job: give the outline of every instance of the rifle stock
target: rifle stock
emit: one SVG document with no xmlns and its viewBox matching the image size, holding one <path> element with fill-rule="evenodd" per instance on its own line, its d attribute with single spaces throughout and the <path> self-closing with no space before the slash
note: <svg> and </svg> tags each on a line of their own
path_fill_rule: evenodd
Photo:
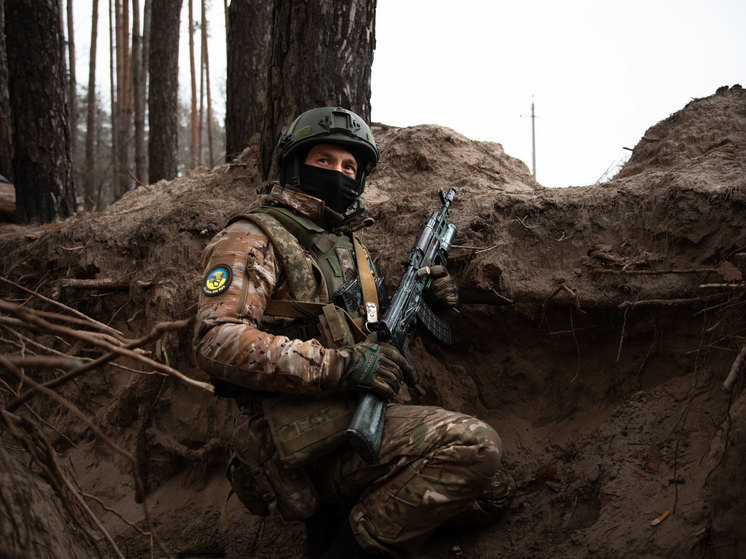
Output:
<svg viewBox="0 0 746 559">
<path fill-rule="evenodd" d="M 450 345 L 450 330 L 447 324 L 431 311 L 422 299 L 422 293 L 431 280 L 428 274 L 420 271 L 435 265 L 445 266 L 451 245 L 456 233 L 456 227 L 447 221 L 448 213 L 456 192 L 452 187 L 447 194 L 440 190 L 441 208 L 430 216 L 417 241 L 408 253 L 404 273 L 384 315 L 379 323 L 370 326 L 375 330 L 379 341 L 391 344 L 409 359 L 409 344 L 413 338 L 418 324 L 422 324 L 428 332 L 444 345 Z M 363 459 L 371 465 L 377 462 L 382 437 L 385 415 L 386 401 L 369 392 L 362 397 L 346 431 L 348 441 Z M 418 387 L 418 376 L 413 368 L 406 381 L 410 386 Z"/>
</svg>

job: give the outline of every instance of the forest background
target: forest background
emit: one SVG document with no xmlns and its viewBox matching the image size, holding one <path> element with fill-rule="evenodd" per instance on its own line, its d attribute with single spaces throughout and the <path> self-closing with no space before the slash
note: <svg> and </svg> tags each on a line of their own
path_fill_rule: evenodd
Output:
<svg viewBox="0 0 746 559">
<path fill-rule="evenodd" d="M 92 21 L 108 16 L 110 44 L 98 45 L 96 25 L 92 25 L 87 93 L 80 108 L 76 81 L 72 2 L 66 3 L 68 42 L 64 42 L 62 1 L 3 0 L 0 5 L 5 33 L 0 54 L 0 72 L 0 167 L 15 185 L 15 219 L 20 223 L 68 217 L 83 207 L 101 208 L 138 185 L 176 177 L 179 172 L 179 143 L 178 60 L 182 0 L 151 2 L 113 0 L 106 4 L 93 0 Z M 276 3 L 241 1 L 225 4 L 227 26 L 226 161 L 253 144 L 258 150 L 263 177 L 271 177 L 274 150 L 279 133 L 300 111 L 315 106 L 342 104 L 370 120 L 370 74 L 374 45 L 375 1 L 280 2 Z M 188 0 L 190 86 L 187 169 L 201 165 L 205 145 L 210 162 L 218 159 L 211 105 L 208 50 L 197 46 L 206 44 L 205 3 Z M 96 50 L 108 47 L 110 52 L 109 85 L 110 97 L 109 120 L 97 99 Z M 78 128 L 84 113 L 86 124 L 84 133 Z M 203 32 L 193 33 L 199 24 Z"/>
<path fill-rule="evenodd" d="M 541 0 L 515 6 L 472 0 L 458 12 L 444 2 L 372 2 L 375 58 L 372 63 L 371 118 L 398 127 L 430 122 L 447 125 L 475 140 L 500 141 L 508 152 L 530 163 L 535 178 L 538 152 L 541 183 L 551 187 L 603 182 L 618 172 L 648 123 L 674 111 L 694 95 L 706 95 L 721 84 L 738 82 L 746 61 L 746 38 L 735 28 L 746 7 L 727 0 L 719 0 L 702 9 L 692 3 L 657 2 L 653 7 L 612 1 L 601 6 L 578 0 L 559 7 Z M 75 2 L 62 0 L 60 16 L 67 68 L 73 168 L 78 200 L 101 209 L 136 184 L 144 182 L 148 163 L 143 144 L 148 135 L 147 103 L 150 5 L 147 1 Z M 253 82 L 251 89 L 260 92 L 266 68 L 259 69 L 260 58 L 227 59 L 229 9 L 238 28 L 268 31 L 250 36 L 258 53 L 269 39 L 271 3 L 221 0 L 181 1 L 169 8 L 179 20 L 177 55 L 173 60 L 179 74 L 168 83 L 178 93 L 176 167 L 179 175 L 199 164 L 213 165 L 225 161 L 225 134 L 242 102 L 238 96 L 229 108 L 228 73 L 244 68 L 232 83 Z M 13 173 L 7 155 L 0 154 L 0 173 L 10 178 Z M 0 122 L 10 112 L 0 86 Z M 133 149 L 132 171 L 125 171 L 124 158 Z M 453 103 L 468 91 L 469 102 Z M 116 157 L 112 132 L 119 136 Z M 534 95 L 540 105 L 534 119 Z M 131 94 L 122 84 L 133 82 Z M 45 3 L 28 3 L 36 10 Z M 235 140 L 247 142 L 243 132 Z M 7 124 L 0 133 L 8 137 Z"/>
<path fill-rule="evenodd" d="M 475 141 L 498 141 L 508 153 L 527 163 L 542 186 L 555 187 L 590 185 L 616 170 L 649 125 L 676 111 L 692 99 L 709 95 L 720 85 L 742 82 L 746 61 L 746 38 L 737 26 L 746 19 L 746 5 L 728 0 L 716 0 L 704 6 L 694 1 L 660 0 L 651 4 L 640 0 L 596 2 L 573 0 L 560 4 L 546 0 L 510 3 L 481 0 L 468 0 L 458 9 L 445 0 L 377 0 L 375 18 L 376 45 L 371 75 L 371 120 L 399 127 L 431 123 L 449 127 Z M 223 0 L 208 0 L 206 7 L 213 109 L 218 121 L 224 122 L 226 83 L 226 38 Z M 79 83 L 86 82 L 90 12 L 89 1 L 75 4 Z M 182 102 L 187 102 L 190 94 L 186 5 L 182 6 L 179 89 Z M 99 69 L 108 68 L 108 51 L 99 51 Z M 535 120 L 531 119 L 531 103 L 535 101 Z M 103 39 L 107 32 L 105 25 L 100 30 Z M 534 143 L 536 156 L 532 165 Z"/>
</svg>

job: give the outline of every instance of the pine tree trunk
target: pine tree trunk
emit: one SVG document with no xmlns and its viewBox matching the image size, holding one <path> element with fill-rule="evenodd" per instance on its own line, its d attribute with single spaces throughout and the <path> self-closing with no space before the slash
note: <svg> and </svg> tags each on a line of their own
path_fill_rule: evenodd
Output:
<svg viewBox="0 0 746 559">
<path fill-rule="evenodd" d="M 148 149 L 150 182 L 176 177 L 178 169 L 178 59 L 181 0 L 162 0 L 153 3 L 151 20 L 149 73 L 150 79 L 149 110 L 149 144 Z"/>
<path fill-rule="evenodd" d="M 205 77 L 207 108 L 207 114 L 206 123 L 208 143 L 208 165 L 211 169 L 214 164 L 213 139 L 212 118 L 213 120 L 211 97 L 210 81 L 209 62 L 208 37 L 208 24 L 206 16 L 206 0 L 201 0 L 201 18 L 202 24 L 201 28 L 202 48 L 202 65 Z"/>
<path fill-rule="evenodd" d="M 190 72 L 191 95 L 190 116 L 190 145 L 191 167 L 194 168 L 199 164 L 201 158 L 199 152 L 198 137 L 199 139 L 198 129 L 200 125 L 198 120 L 197 107 L 196 78 L 194 43 L 194 35 L 195 31 L 194 26 L 193 0 L 188 0 L 188 12 L 189 50 Z"/>
<path fill-rule="evenodd" d="M 272 2 L 261 0 L 231 0 L 227 15 L 227 54 L 226 131 L 226 160 L 229 161 L 238 156 L 249 144 L 259 144 L 266 105 L 266 86 L 268 49 L 271 33 L 272 11 Z"/>
<path fill-rule="evenodd" d="M 203 132 L 204 116 L 205 108 L 204 110 L 205 92 L 204 94 L 205 86 L 204 59 L 204 51 L 201 47 L 200 64 L 200 84 L 198 118 L 198 142 L 197 142 L 200 161 L 202 161 L 203 153 L 203 138 L 204 134 Z"/>
<path fill-rule="evenodd" d="M 132 40 L 132 71 L 134 110 L 134 137 L 135 159 L 135 177 L 139 184 L 147 184 L 146 158 L 145 151 L 145 128 L 144 124 L 145 114 L 145 76 L 143 64 L 143 39 L 140 24 L 140 7 L 139 0 L 132 0 L 133 25 Z"/>
<path fill-rule="evenodd" d="M 111 139 L 112 157 L 111 161 L 112 181 L 112 193 L 114 198 L 116 198 L 117 187 L 118 183 L 118 168 L 117 164 L 118 156 L 118 141 L 119 137 L 118 128 L 118 105 L 115 70 L 117 66 L 116 61 L 114 11 L 114 6 L 118 0 L 109 0 L 109 31 L 110 73 L 110 99 Z M 100 206 L 100 192 L 97 198 L 96 207 Z"/>
<path fill-rule="evenodd" d="M 11 115 L 8 84 L 8 72 L 5 40 L 0 38 L 0 173 L 8 180 L 13 181 L 12 160 L 13 156 L 12 141 Z M 0 28 L 4 34 L 5 24 L 5 0 L 0 0 Z"/>
<path fill-rule="evenodd" d="M 91 35 L 89 57 L 89 70 L 87 104 L 87 111 L 84 172 L 83 191 L 85 209 L 91 209 L 95 208 L 96 195 L 94 187 L 94 137 L 96 126 L 96 112 L 97 107 L 96 94 L 96 60 L 98 13 L 98 0 L 93 0 L 91 24 Z"/>
<path fill-rule="evenodd" d="M 226 38 L 228 35 L 228 23 L 229 19 L 228 0 L 223 0 L 224 12 L 224 18 L 225 30 Z"/>
<path fill-rule="evenodd" d="M 140 85 L 141 91 L 141 98 L 143 105 L 140 117 L 142 120 L 141 124 L 142 128 L 142 149 L 141 153 L 142 161 L 138 165 L 142 165 L 143 172 L 142 179 L 144 183 L 150 184 L 149 169 L 148 167 L 149 163 L 147 153 L 147 141 L 145 131 L 146 130 L 145 123 L 146 109 L 148 100 L 149 82 L 150 37 L 152 6 L 151 0 L 144 0 L 143 19 L 143 29 L 142 62 L 141 69 L 142 81 Z"/>
<path fill-rule="evenodd" d="M 116 198 L 123 196 L 132 186 L 130 167 L 133 110 L 132 105 L 132 83 L 129 33 L 129 0 L 117 0 L 116 36 L 117 40 L 116 48 L 117 54 L 117 99 L 118 117 L 117 163 L 118 175 Z"/>
<path fill-rule="evenodd" d="M 9 78 L 9 89 L 14 145 L 13 167 L 16 196 L 16 220 L 24 224 L 33 221 L 49 222 L 59 218 L 74 215 L 76 204 L 71 162 L 68 107 L 66 103 L 66 74 L 64 44 L 61 31 L 61 0 L 6 0 L 5 25 Z"/>
<path fill-rule="evenodd" d="M 73 0 L 67 0 L 67 32 L 68 52 L 69 74 L 69 91 L 68 96 L 70 137 L 71 161 L 75 161 L 77 130 L 77 97 L 75 47 L 73 17 Z M 75 166 L 73 166 L 73 172 L 75 175 Z"/>
<path fill-rule="evenodd" d="M 325 0 L 317 2 L 306 2 L 302 0 L 289 0 L 274 3 L 265 115 L 262 134 L 260 159 L 264 178 L 276 177 L 275 147 L 281 133 L 300 112 L 319 106 L 342 106 L 355 112 L 368 122 L 370 117 L 370 81 L 375 41 L 375 0 Z"/>
</svg>

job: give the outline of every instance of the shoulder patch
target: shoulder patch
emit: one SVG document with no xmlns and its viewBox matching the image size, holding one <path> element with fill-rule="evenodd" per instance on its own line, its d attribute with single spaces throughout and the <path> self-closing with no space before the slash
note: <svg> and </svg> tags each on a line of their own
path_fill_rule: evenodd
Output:
<svg viewBox="0 0 746 559">
<path fill-rule="evenodd" d="M 204 277 L 202 284 L 202 292 L 207 296 L 216 296 L 226 291 L 232 282 L 232 271 L 230 267 L 224 264 L 220 264 L 211 268 Z"/>
</svg>

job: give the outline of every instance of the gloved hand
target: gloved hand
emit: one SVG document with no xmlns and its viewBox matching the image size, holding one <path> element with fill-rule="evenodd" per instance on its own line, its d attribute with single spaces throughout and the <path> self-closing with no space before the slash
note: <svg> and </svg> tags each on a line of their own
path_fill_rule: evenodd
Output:
<svg viewBox="0 0 746 559">
<path fill-rule="evenodd" d="M 350 354 L 339 382 L 339 387 L 343 388 L 370 391 L 386 399 L 392 399 L 397 393 L 401 384 L 404 370 L 408 370 L 412 367 L 405 358 L 391 345 L 384 343 L 377 343 L 374 337 L 370 337 L 365 341 L 345 349 Z"/>
<path fill-rule="evenodd" d="M 435 311 L 443 311 L 457 306 L 458 302 L 458 292 L 457 287 L 453 278 L 448 272 L 445 267 L 438 265 L 429 268 L 429 274 L 434 280 L 423 292 L 423 297 L 428 305 Z"/>
</svg>

